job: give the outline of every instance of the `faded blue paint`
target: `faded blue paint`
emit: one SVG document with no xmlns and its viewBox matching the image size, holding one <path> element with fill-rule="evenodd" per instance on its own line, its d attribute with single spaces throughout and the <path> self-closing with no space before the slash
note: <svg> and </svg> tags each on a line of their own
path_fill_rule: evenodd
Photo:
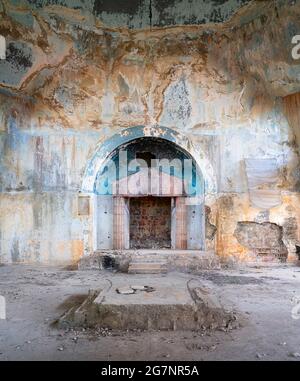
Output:
<svg viewBox="0 0 300 381">
<path fill-rule="evenodd" d="M 7 148 L 11 149 L 13 151 L 19 151 L 20 149 L 20 145 L 25 145 L 28 149 L 28 145 L 30 138 L 26 133 L 24 134 L 18 127 L 15 119 L 10 115 L 8 118 L 8 128 L 7 143 L 8 147 Z"/>
<path fill-rule="evenodd" d="M 33 28 L 34 22 L 34 18 L 31 13 L 32 12 L 27 12 L 11 11 L 11 10 L 7 12 L 10 17 L 16 21 L 24 26 L 29 28 Z"/>
<path fill-rule="evenodd" d="M 187 185 L 186 193 L 190 196 L 195 196 L 203 194 L 203 180 L 201 175 L 197 172 L 195 160 L 188 154 L 181 149 L 177 144 L 166 141 L 162 143 L 162 139 L 156 140 L 151 137 L 136 139 L 124 145 L 119 146 L 109 157 L 103 164 L 97 175 L 94 186 L 94 193 L 98 195 L 112 195 L 113 186 L 113 182 L 117 181 L 125 177 L 130 176 L 140 171 L 141 167 L 132 168 L 130 162 L 136 158 L 136 153 L 140 151 L 143 152 L 146 150 L 154 154 L 156 161 L 156 168 L 165 173 L 171 176 L 177 177 Z M 159 164 L 160 160 L 166 160 L 171 164 L 162 165 L 163 161 Z M 119 157 L 122 151 L 125 156 Z M 125 158 L 125 163 L 119 162 Z M 127 166 L 123 166 L 127 162 Z M 179 162 L 172 160 L 179 160 Z"/>
<path fill-rule="evenodd" d="M 160 126 L 144 127 L 146 126 L 138 126 L 127 128 L 109 138 L 101 144 L 88 164 L 85 173 L 83 181 L 82 191 L 87 192 L 96 192 L 95 187 L 98 173 L 102 171 L 105 167 L 106 162 L 110 155 L 119 147 L 125 144 L 140 138 L 151 137 L 164 139 L 172 143 L 188 157 L 194 160 L 198 175 L 189 185 L 189 192 L 192 196 L 193 193 L 191 189 L 195 188 L 195 195 L 204 194 L 204 181 L 202 172 L 197 162 L 191 153 L 187 149 L 190 144 L 187 138 L 181 134 L 169 128 Z"/>
<path fill-rule="evenodd" d="M 140 138 L 145 137 L 144 126 L 135 126 L 137 127 L 128 128 L 123 130 L 119 133 L 114 135 L 101 144 L 101 147 L 97 150 L 89 164 L 86 170 L 85 176 L 92 176 L 94 173 L 94 169 L 93 165 L 96 160 L 101 159 L 105 160 L 109 154 L 121 145 L 129 142 L 136 139 Z M 176 143 L 176 139 L 174 135 L 179 133 L 174 133 L 174 131 L 169 129 L 165 127 L 160 127 L 164 133 L 163 137 L 160 135 L 157 137 L 163 138 L 172 142 Z M 155 131 L 149 136 L 156 137 Z"/>
</svg>

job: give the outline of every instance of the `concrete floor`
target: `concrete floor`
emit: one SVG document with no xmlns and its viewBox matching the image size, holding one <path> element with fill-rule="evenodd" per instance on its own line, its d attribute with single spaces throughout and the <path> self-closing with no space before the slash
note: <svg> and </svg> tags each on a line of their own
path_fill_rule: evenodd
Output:
<svg viewBox="0 0 300 381">
<path fill-rule="evenodd" d="M 300 339 L 299 335 L 300 321 L 292 318 L 292 309 L 300 300 L 300 268 L 295 266 L 245 267 L 235 270 L 205 271 L 199 276 L 185 274 L 171 273 L 165 275 L 132 275 L 94 271 L 73 271 L 55 267 L 16 265 L 0 266 L 0 295 L 5 296 L 7 305 L 7 320 L 0 320 L 0 360 L 260 360 L 300 360 Z M 207 332 L 178 331 L 144 332 L 128 332 L 97 330 L 58 330 L 50 324 L 75 303 L 80 303 L 87 294 L 89 289 L 96 289 L 109 278 L 113 284 L 169 284 L 178 285 L 179 290 L 190 278 L 195 278 L 206 284 L 213 292 L 217 292 L 223 299 L 243 316 L 242 327 L 228 332 L 217 331 Z"/>
</svg>

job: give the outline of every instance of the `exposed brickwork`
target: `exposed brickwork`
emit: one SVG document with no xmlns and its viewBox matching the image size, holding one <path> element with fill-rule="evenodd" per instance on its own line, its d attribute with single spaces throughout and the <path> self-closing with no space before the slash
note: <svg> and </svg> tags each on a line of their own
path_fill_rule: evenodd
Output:
<svg viewBox="0 0 300 381">
<path fill-rule="evenodd" d="M 130 244 L 131 248 L 158 248 L 171 247 L 171 198 L 167 197 L 139 197 L 130 199 Z"/>
</svg>

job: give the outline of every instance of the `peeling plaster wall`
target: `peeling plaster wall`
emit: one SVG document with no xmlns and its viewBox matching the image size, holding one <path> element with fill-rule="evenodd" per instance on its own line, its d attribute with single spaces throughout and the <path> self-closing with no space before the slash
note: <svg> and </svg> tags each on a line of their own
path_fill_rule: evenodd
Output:
<svg viewBox="0 0 300 381">
<path fill-rule="evenodd" d="M 11 0 L 11 3 L 16 4 L 22 3 L 34 10 L 39 10 L 43 7 L 59 7 L 63 6 L 73 10 L 79 9 L 86 17 L 94 18 L 98 20 L 106 26 L 113 28 L 126 27 L 130 29 L 137 29 L 146 28 L 150 26 L 159 27 L 178 25 L 192 25 L 203 24 L 211 22 L 217 23 L 227 21 L 233 13 L 243 5 L 249 3 L 249 0 L 216 0 L 212 1 L 202 0 L 190 0 L 186 1 L 176 0 L 132 0 L 128 1 L 120 0 L 25 0 Z M 27 25 L 32 25 L 32 19 L 29 15 L 24 18 L 17 12 L 13 12 L 14 17 Z"/>
<path fill-rule="evenodd" d="M 78 193 L 82 185 L 87 164 L 101 144 L 124 129 L 140 125 L 160 133 L 157 125 L 164 126 L 187 137 L 196 161 L 207 161 L 217 185 L 206 190 L 206 204 L 211 210 L 209 222 L 218 228 L 212 239 L 207 239 L 207 246 L 226 258 L 232 256 L 241 260 L 253 259 L 248 248 L 237 241 L 234 235 L 238 222 L 246 221 L 275 223 L 283 227 L 283 241 L 289 252 L 289 260 L 295 258 L 295 244 L 300 240 L 300 199 L 299 147 L 283 98 L 300 91 L 300 61 L 291 59 L 291 37 L 300 32 L 300 1 L 237 1 L 203 2 L 201 8 L 198 2 L 185 0 L 152 1 L 151 21 L 149 17 L 149 1 L 130 2 L 133 8 L 119 7 L 117 2 L 86 0 L 82 2 L 51 0 L 29 1 L 0 1 L 0 34 L 7 38 L 7 60 L 0 60 L 0 261 L 70 262 L 91 251 L 93 243 L 92 202 L 89 215 L 78 215 Z M 280 178 L 274 186 L 281 191 L 281 204 L 267 212 L 250 206 L 244 162 L 245 158 L 276 158 Z"/>
<path fill-rule="evenodd" d="M 293 128 L 293 132 L 295 136 L 295 140 L 294 144 L 298 146 L 299 149 L 300 145 L 300 127 L 299 129 L 300 123 L 300 92 L 299 92 L 287 96 L 283 98 L 283 109 L 286 116 L 292 128 Z"/>
</svg>

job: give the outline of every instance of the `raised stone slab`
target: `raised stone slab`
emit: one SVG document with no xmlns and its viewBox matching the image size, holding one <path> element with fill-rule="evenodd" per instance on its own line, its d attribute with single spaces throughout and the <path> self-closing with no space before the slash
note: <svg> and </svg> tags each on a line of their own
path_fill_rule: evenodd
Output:
<svg viewBox="0 0 300 381">
<path fill-rule="evenodd" d="M 79 308 L 75 307 L 66 312 L 58 321 L 59 327 L 97 327 L 124 330 L 147 330 L 151 329 L 158 330 L 186 330 L 215 329 L 219 328 L 228 329 L 236 325 L 236 316 L 230 308 L 226 308 L 220 303 L 220 299 L 216 292 L 197 280 L 187 280 L 177 276 L 156 277 L 140 276 L 133 281 L 132 288 L 144 288 L 136 286 L 138 282 L 143 286 L 150 286 L 150 292 L 139 290 L 129 294 L 131 287 L 130 281 L 133 277 L 128 277 L 127 281 L 111 279 L 97 290 L 92 291 Z"/>
</svg>

